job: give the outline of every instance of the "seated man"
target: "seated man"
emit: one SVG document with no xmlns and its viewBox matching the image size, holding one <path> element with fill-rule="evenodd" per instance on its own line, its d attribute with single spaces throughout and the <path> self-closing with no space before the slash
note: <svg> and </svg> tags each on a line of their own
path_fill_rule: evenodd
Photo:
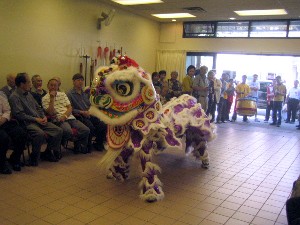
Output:
<svg viewBox="0 0 300 225">
<path fill-rule="evenodd" d="M 13 117 L 17 119 L 20 123 L 24 125 L 32 139 L 32 152 L 30 155 L 29 165 L 34 166 L 38 166 L 38 160 L 42 144 L 46 142 L 46 136 L 48 144 L 45 153 L 47 156 L 47 160 L 52 162 L 56 162 L 57 160 L 56 156 L 59 155 L 60 146 L 62 135 L 62 129 L 58 127 L 52 123 L 48 122 L 46 117 L 42 108 L 35 100 L 29 91 L 30 91 L 31 83 L 30 79 L 27 73 L 19 73 L 17 76 L 15 81 L 17 88 L 11 95 L 9 99 L 10 104 L 12 109 L 12 113 Z"/>
<path fill-rule="evenodd" d="M 88 151 L 87 144 L 88 146 L 88 139 L 90 131 L 88 127 L 87 127 L 72 115 L 72 108 L 69 100 L 67 96 L 64 92 L 58 92 L 58 81 L 55 79 L 50 79 L 47 86 L 49 91 L 43 98 L 42 101 L 43 106 L 47 114 L 52 117 L 55 124 L 59 126 L 63 129 L 63 143 L 68 140 L 73 136 L 72 128 L 76 129 L 78 134 L 74 138 L 74 153 L 87 153 Z"/>
<path fill-rule="evenodd" d="M 32 84 L 31 93 L 40 106 L 42 106 L 42 97 L 44 97 L 47 93 L 47 91 L 42 88 L 42 83 L 43 81 L 40 75 L 35 75 L 31 77 Z"/>
<path fill-rule="evenodd" d="M 15 89 L 15 81 L 16 75 L 11 73 L 6 76 L 7 84 L 7 85 L 1 88 L 0 91 L 4 92 L 4 93 L 7 97 L 8 98 Z"/>
<path fill-rule="evenodd" d="M 96 142 L 94 146 L 96 150 L 101 151 L 104 149 L 103 143 L 105 142 L 106 136 L 106 125 L 96 117 L 90 115 L 89 111 L 88 111 L 91 105 L 88 94 L 83 91 L 84 77 L 80 74 L 75 74 L 72 79 L 73 79 L 73 89 L 70 90 L 67 94 L 72 106 L 74 115 L 80 115 L 80 120 L 90 129 L 89 144 L 88 143 L 89 149 L 91 149 L 92 137 L 96 135 Z"/>
<path fill-rule="evenodd" d="M 25 147 L 27 135 L 24 129 L 23 129 L 18 125 L 17 121 L 11 121 L 11 110 L 7 99 L 4 93 L 0 91 L 0 173 L 5 174 L 11 174 L 11 170 L 8 167 L 6 163 L 6 154 L 9 147 L 10 139 L 14 145 L 13 153 L 10 155 L 9 162 L 11 165 L 13 170 L 17 171 L 21 171 L 20 160 L 21 155 Z"/>
</svg>

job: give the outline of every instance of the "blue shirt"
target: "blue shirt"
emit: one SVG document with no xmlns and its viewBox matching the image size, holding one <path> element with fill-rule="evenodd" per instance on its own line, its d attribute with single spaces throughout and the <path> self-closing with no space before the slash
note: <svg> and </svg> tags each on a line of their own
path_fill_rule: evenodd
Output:
<svg viewBox="0 0 300 225">
<path fill-rule="evenodd" d="M 91 105 L 90 101 L 89 100 L 89 95 L 86 93 L 82 91 L 79 94 L 74 88 L 69 91 L 68 91 L 67 95 L 71 103 L 73 110 L 73 114 L 80 114 L 79 111 L 88 111 Z"/>
<path fill-rule="evenodd" d="M 22 89 L 18 88 L 10 95 L 9 100 L 13 117 L 20 121 L 29 122 L 35 122 L 37 117 L 38 118 L 43 118 L 46 116 L 45 115 L 42 108 L 36 101 L 33 97 L 30 92 L 24 92 Z"/>
</svg>

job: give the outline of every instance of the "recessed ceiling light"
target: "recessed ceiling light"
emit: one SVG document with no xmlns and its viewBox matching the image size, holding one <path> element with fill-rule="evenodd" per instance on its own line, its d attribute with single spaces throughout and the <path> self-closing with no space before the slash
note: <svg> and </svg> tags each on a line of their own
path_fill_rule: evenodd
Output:
<svg viewBox="0 0 300 225">
<path fill-rule="evenodd" d="M 287 13 L 285 9 L 270 9 L 268 10 L 247 10 L 237 11 L 233 11 L 236 13 L 240 16 L 253 16 L 270 15 L 286 15 Z"/>
<path fill-rule="evenodd" d="M 230 20 L 235 20 L 237 18 L 232 17 L 230 18 L 228 19 Z"/>
<path fill-rule="evenodd" d="M 172 19 L 173 22 L 177 21 L 175 20 L 177 19 Z"/>
<path fill-rule="evenodd" d="M 126 5 L 132 5 L 147 4 L 162 3 L 164 2 L 160 0 L 113 0 L 111 1 L 115 2 L 119 4 Z"/>
<path fill-rule="evenodd" d="M 160 18 L 186 18 L 197 17 L 189 13 L 170 13 L 168 14 L 150 14 L 153 16 Z"/>
</svg>

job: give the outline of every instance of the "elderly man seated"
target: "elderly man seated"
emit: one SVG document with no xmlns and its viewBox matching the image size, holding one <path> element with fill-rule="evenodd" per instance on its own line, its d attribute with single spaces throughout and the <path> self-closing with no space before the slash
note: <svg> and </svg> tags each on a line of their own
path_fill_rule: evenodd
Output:
<svg viewBox="0 0 300 225">
<path fill-rule="evenodd" d="M 92 144 L 92 137 L 96 135 L 96 140 L 93 146 L 96 150 L 101 151 L 104 149 L 103 143 L 105 142 L 106 136 L 106 125 L 96 117 L 90 115 L 89 111 L 88 111 L 91 105 L 90 101 L 89 100 L 89 95 L 83 91 L 84 77 L 80 74 L 75 74 L 72 79 L 73 79 L 73 89 L 70 90 L 67 94 L 70 100 L 73 110 L 73 114 L 76 115 L 74 116 L 79 115 L 78 119 L 86 125 L 90 130 L 89 143 L 88 145 L 90 150 L 91 148 Z"/>
<path fill-rule="evenodd" d="M 10 156 L 9 161 L 14 171 L 21 171 L 20 161 L 20 157 L 25 147 L 26 140 L 27 136 L 25 130 L 20 127 L 16 121 L 11 121 L 11 110 L 7 99 L 4 93 L 0 91 L 0 173 L 5 174 L 11 174 L 11 171 L 6 162 L 6 153 L 9 148 L 10 140 L 12 140 L 13 146 L 13 152 Z"/>
<path fill-rule="evenodd" d="M 58 91 L 59 84 L 57 79 L 50 79 L 47 86 L 49 91 L 43 98 L 42 101 L 43 107 L 47 114 L 52 117 L 52 120 L 55 124 L 63 129 L 63 136 L 62 143 L 63 143 L 73 137 L 74 139 L 74 153 L 88 153 L 88 139 L 90 132 L 89 128 L 87 127 L 72 115 L 72 108 L 69 100 L 66 94 L 63 92 Z M 77 135 L 73 136 L 72 128 L 75 128 L 77 131 Z"/>
</svg>

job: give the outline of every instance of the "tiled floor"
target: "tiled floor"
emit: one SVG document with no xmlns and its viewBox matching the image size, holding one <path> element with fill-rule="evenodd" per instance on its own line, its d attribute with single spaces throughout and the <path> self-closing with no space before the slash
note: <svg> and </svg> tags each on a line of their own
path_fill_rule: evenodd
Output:
<svg viewBox="0 0 300 225">
<path fill-rule="evenodd" d="M 238 122 L 218 125 L 218 138 L 209 144 L 211 163 L 210 169 L 206 170 L 201 168 L 198 162 L 180 152 L 168 151 L 155 157 L 155 162 L 158 162 L 162 169 L 161 179 L 164 184 L 165 200 L 155 203 L 145 203 L 138 198 L 138 185 L 139 181 L 137 174 L 133 174 L 133 178 L 124 183 L 119 183 L 113 180 L 107 180 L 104 173 L 99 170 L 97 163 L 104 153 L 94 152 L 88 155 L 73 155 L 69 152 L 64 152 L 64 158 L 58 163 L 41 162 L 39 168 L 25 167 L 21 173 L 14 172 L 11 176 L 0 175 L 0 225 L 20 224 L 45 225 L 49 224 L 62 225 L 109 225 L 113 224 L 124 225 L 137 225 L 148 224 L 165 225 L 170 224 L 210 225 L 217 224 L 236 225 L 253 224 L 257 225 L 286 224 L 285 202 L 290 194 L 292 183 L 300 175 L 300 131 L 295 130 L 295 125 L 284 125 L 279 128 L 263 123 L 249 123 Z"/>
</svg>

